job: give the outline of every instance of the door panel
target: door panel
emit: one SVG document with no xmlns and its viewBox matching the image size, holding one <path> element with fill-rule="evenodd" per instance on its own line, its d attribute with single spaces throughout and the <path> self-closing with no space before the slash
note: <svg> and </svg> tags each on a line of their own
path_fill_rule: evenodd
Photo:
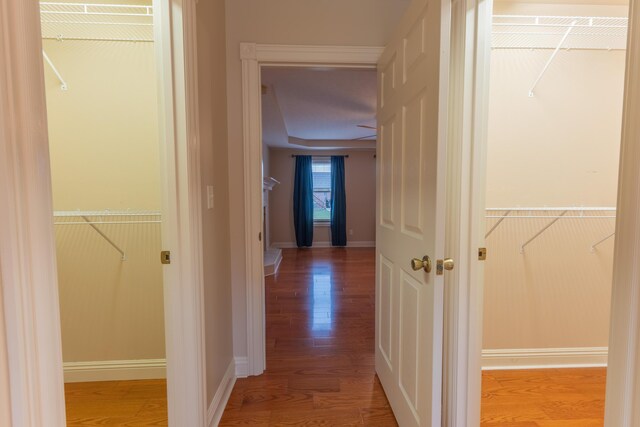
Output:
<svg viewBox="0 0 640 427">
<path fill-rule="evenodd" d="M 444 188 L 444 150 L 446 122 L 439 112 L 446 112 L 446 81 L 441 72 L 448 60 L 445 47 L 448 42 L 443 22 L 447 22 L 446 9 L 439 4 L 415 0 L 398 28 L 395 36 L 384 52 L 378 65 L 379 86 L 378 103 L 378 178 L 376 300 L 376 369 L 400 426 L 439 426 L 441 414 L 443 291 L 442 276 L 436 276 L 436 258 L 443 258 L 445 193 Z M 410 260 L 425 255 L 431 256 L 434 266 L 430 273 L 412 270 Z"/>
</svg>

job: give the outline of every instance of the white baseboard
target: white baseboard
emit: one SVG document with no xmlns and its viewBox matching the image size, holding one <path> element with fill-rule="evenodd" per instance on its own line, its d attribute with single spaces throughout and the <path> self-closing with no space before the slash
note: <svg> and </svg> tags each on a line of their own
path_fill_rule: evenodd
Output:
<svg viewBox="0 0 640 427">
<path fill-rule="evenodd" d="M 236 377 L 239 378 L 246 378 L 248 375 L 248 357 L 235 357 L 235 369 Z"/>
<path fill-rule="evenodd" d="M 375 247 L 375 241 L 347 241 L 347 247 Z M 297 248 L 297 244 L 294 242 L 275 242 L 271 245 L 274 247 L 283 249 L 292 248 Z M 331 242 L 327 241 L 323 241 L 319 242 L 314 242 L 312 248 L 325 248 L 332 247 Z"/>
<path fill-rule="evenodd" d="M 606 367 L 607 363 L 608 347 L 588 347 L 586 348 L 553 348 L 531 349 L 491 349 L 482 351 L 482 370 L 538 369 L 539 368 L 565 368 L 588 367 Z"/>
<path fill-rule="evenodd" d="M 64 381 L 68 383 L 77 382 L 107 381 L 128 380 L 153 379 L 162 379 L 166 378 L 166 359 L 143 359 L 141 360 L 119 360 L 97 361 L 75 362 L 66 362 L 63 364 L 64 372 Z"/>
<path fill-rule="evenodd" d="M 235 371 L 236 369 L 234 360 L 232 359 L 228 367 L 222 380 L 219 385 L 209 406 L 207 416 L 207 427 L 214 427 L 218 426 L 229 398 L 234 386 L 236 378 Z"/>
</svg>

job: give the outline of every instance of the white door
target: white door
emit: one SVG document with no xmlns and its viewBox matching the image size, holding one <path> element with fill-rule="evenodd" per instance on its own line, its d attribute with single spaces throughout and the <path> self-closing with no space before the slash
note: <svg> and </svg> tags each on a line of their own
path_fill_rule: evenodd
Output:
<svg viewBox="0 0 640 427">
<path fill-rule="evenodd" d="M 414 1 L 378 63 L 378 188 L 376 272 L 376 370 L 400 426 L 440 426 L 441 410 L 443 321 L 443 276 L 437 274 L 436 259 L 444 259 L 445 165 L 446 96 L 448 61 L 448 23 L 448 9 L 434 1 Z M 426 254 L 434 262 L 431 272 L 412 270 L 411 258 L 422 259 Z"/>
</svg>

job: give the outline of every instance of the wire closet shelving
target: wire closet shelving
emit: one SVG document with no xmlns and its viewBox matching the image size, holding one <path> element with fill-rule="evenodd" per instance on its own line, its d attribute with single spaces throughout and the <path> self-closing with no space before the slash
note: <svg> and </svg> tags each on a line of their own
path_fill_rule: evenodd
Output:
<svg viewBox="0 0 640 427">
<path fill-rule="evenodd" d="M 122 261 L 126 261 L 126 251 L 116 242 L 115 242 L 101 226 L 108 225 L 126 225 L 149 224 L 161 224 L 161 213 L 158 211 L 146 211 L 142 210 L 138 211 L 128 210 L 105 210 L 103 211 L 54 211 L 54 225 L 63 226 L 89 226 L 120 254 Z"/>
<path fill-rule="evenodd" d="M 88 40 L 153 42 L 153 7 L 148 5 L 94 4 L 88 3 L 40 2 L 42 33 L 43 39 L 68 40 Z"/>
<path fill-rule="evenodd" d="M 486 240 L 499 228 L 503 221 L 507 220 L 522 219 L 544 219 L 548 220 L 543 227 L 520 245 L 520 253 L 524 254 L 526 247 L 546 232 L 557 222 L 564 219 L 578 219 L 582 220 L 603 219 L 616 219 L 616 207 L 506 207 L 504 208 L 487 208 L 485 217 L 490 220 L 495 220 L 485 235 Z M 615 231 L 589 245 L 591 252 L 595 252 L 597 247 L 615 235 Z"/>
</svg>

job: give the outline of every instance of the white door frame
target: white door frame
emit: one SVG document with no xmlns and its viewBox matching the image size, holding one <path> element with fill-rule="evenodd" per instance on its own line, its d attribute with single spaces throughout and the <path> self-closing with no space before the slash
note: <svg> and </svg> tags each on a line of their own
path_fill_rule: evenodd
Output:
<svg viewBox="0 0 640 427">
<path fill-rule="evenodd" d="M 618 191 L 616 233 L 614 250 L 613 279 L 607 378 L 607 388 L 605 406 L 605 427 L 630 427 L 640 425 L 640 337 L 640 159 L 640 79 L 640 5 L 637 0 L 630 0 L 629 27 L 626 61 L 626 69 Z"/>
<path fill-rule="evenodd" d="M 260 237 L 262 230 L 262 204 L 263 186 L 261 173 L 262 169 L 261 77 L 260 72 L 262 66 L 290 66 L 308 67 L 313 66 L 375 68 L 383 49 L 378 47 L 310 46 L 272 45 L 249 43 L 240 43 L 240 58 L 242 62 L 242 85 L 244 174 L 245 264 L 246 285 L 247 347 L 247 370 L 238 374 L 245 375 L 261 375 L 266 367 L 265 303 L 263 247 Z"/>
<path fill-rule="evenodd" d="M 39 3 L 35 1 L 0 0 L 0 171 L 0 271 L 9 376 L 10 395 L 5 397 L 11 407 L 12 425 L 18 427 L 65 426 L 65 415 L 59 305 L 52 214 L 51 180 L 41 44 Z M 197 84 L 195 21 L 195 0 L 154 0 L 160 85 L 159 89 L 163 176 L 163 247 L 172 251 L 172 264 L 165 267 L 165 316 L 169 421 L 171 426 L 205 426 L 206 420 L 202 261 Z"/>
</svg>

